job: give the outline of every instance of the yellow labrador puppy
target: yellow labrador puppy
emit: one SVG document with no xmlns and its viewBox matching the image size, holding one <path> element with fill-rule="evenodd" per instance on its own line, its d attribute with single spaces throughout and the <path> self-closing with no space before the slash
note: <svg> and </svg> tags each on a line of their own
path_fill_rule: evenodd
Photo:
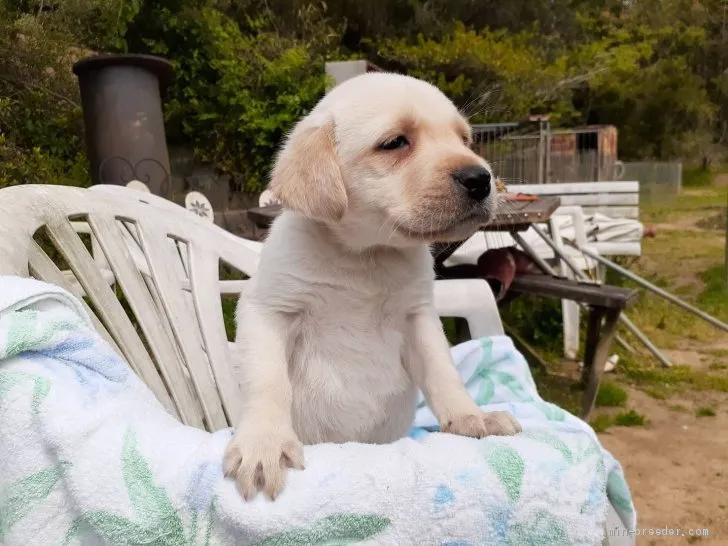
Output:
<svg viewBox="0 0 728 546">
<path fill-rule="evenodd" d="M 249 500 L 261 489 L 273 500 L 283 489 L 287 468 L 304 469 L 303 444 L 346 442 L 388 443 L 405 436 L 413 423 L 417 389 L 421 389 L 444 431 L 465 436 L 512 435 L 521 430 L 517 421 L 507 412 L 484 413 L 468 395 L 457 372 L 433 302 L 433 265 L 428 242 L 464 240 L 492 216 L 497 201 L 489 164 L 470 150 L 471 128 L 452 103 L 436 87 L 414 78 L 377 72 L 356 77 L 334 88 L 290 133 L 274 165 L 270 188 L 287 210 L 275 221 L 263 250 L 258 271 L 237 306 L 237 345 L 240 357 L 236 371 L 241 385 L 244 409 L 225 456 L 225 474 L 234 478 L 243 496 Z"/>
</svg>

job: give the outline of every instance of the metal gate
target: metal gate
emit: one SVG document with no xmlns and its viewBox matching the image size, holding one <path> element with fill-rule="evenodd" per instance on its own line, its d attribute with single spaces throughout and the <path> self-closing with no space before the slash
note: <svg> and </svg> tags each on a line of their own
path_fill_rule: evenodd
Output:
<svg viewBox="0 0 728 546">
<path fill-rule="evenodd" d="M 524 122 L 473 125 L 473 149 L 491 164 L 496 175 L 506 183 L 540 184 L 545 183 L 602 181 L 619 179 L 622 164 L 617 160 L 616 129 L 612 126 L 598 126 L 564 130 L 553 130 L 546 118 L 536 117 Z"/>
</svg>

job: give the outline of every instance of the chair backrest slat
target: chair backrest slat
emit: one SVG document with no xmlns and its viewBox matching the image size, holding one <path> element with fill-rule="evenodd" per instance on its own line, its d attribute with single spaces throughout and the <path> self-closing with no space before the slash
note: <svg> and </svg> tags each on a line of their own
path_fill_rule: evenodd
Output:
<svg viewBox="0 0 728 546">
<path fill-rule="evenodd" d="M 29 254 L 29 261 L 31 273 L 37 279 L 59 286 L 78 297 L 79 300 L 89 316 L 95 328 L 114 349 L 118 354 L 123 356 L 122 352 L 109 332 L 93 311 L 81 297 L 55 264 L 34 240 L 30 243 Z"/>
<path fill-rule="evenodd" d="M 158 391 L 165 392 L 155 371 L 154 365 L 146 351 L 142 342 L 119 302 L 71 225 L 67 218 L 56 217 L 53 221 L 48 223 L 47 230 L 50 239 L 68 263 L 86 294 L 94 294 L 94 302 L 102 320 L 124 353 L 127 360 L 134 363 L 133 369 L 152 389 L 156 395 Z M 163 402 L 170 401 L 168 397 Z M 175 415 L 179 415 L 175 409 Z"/>
<path fill-rule="evenodd" d="M 88 215 L 88 222 L 101 249 L 105 255 L 111 269 L 119 283 L 126 299 L 132 309 L 149 346 L 168 389 L 176 403 L 180 417 L 184 423 L 201 427 L 203 423 L 201 407 L 185 375 L 185 368 L 172 342 L 164 328 L 160 328 L 162 310 L 156 306 L 139 270 L 136 266 L 120 229 L 124 229 L 114 217 L 107 214 L 97 213 Z M 146 383 L 147 379 L 145 375 L 155 375 L 156 368 L 152 362 L 152 369 L 146 366 L 141 375 Z"/>
<path fill-rule="evenodd" d="M 233 424 L 239 419 L 242 407 L 239 387 L 232 368 L 224 364 L 232 361 L 220 301 L 218 259 L 213 253 L 194 244 L 189 244 L 189 260 L 191 293 L 206 353 L 209 358 L 212 370 L 228 420 Z"/>
<path fill-rule="evenodd" d="M 139 233 L 144 253 L 147 258 L 151 274 L 160 297 L 166 316 L 175 318 L 170 323 L 179 348 L 186 362 L 196 362 L 196 366 L 189 366 L 189 372 L 194 386 L 202 405 L 202 409 L 209 427 L 216 429 L 226 426 L 227 422 L 217 391 L 213 376 L 207 364 L 207 356 L 203 351 L 199 325 L 194 314 L 185 302 L 178 271 L 175 267 L 175 263 L 179 263 L 180 259 L 176 246 L 170 245 L 168 237 L 156 230 L 143 218 L 138 223 Z"/>
</svg>

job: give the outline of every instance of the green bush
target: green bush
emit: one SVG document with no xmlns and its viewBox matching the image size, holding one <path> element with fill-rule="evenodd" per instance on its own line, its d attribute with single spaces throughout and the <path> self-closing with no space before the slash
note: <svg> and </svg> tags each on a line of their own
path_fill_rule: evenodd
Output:
<svg viewBox="0 0 728 546">
<path fill-rule="evenodd" d="M 601 382 L 597 395 L 596 402 L 596 407 L 617 407 L 624 406 L 627 400 L 628 396 L 627 392 L 619 385 L 612 381 L 606 380 Z"/>
<path fill-rule="evenodd" d="M 529 343 L 551 353 L 558 354 L 563 350 L 563 327 L 561 305 L 560 300 L 529 295 L 521 295 L 501 311 L 502 317 L 505 322 L 515 327 L 520 335 Z"/>
<path fill-rule="evenodd" d="M 708 169 L 697 167 L 699 168 L 691 167 L 686 167 L 683 169 L 682 182 L 683 187 L 704 187 L 712 185 L 713 173 Z"/>
<path fill-rule="evenodd" d="M 643 426 L 647 423 L 645 417 L 634 410 L 629 410 L 629 411 L 620 413 L 615 416 L 614 420 L 614 424 L 621 426 Z"/>
<path fill-rule="evenodd" d="M 193 146 L 198 158 L 213 163 L 217 169 L 233 174 L 240 187 L 248 192 L 259 192 L 265 187 L 273 156 L 286 131 L 290 130 L 296 121 L 306 114 L 325 92 L 324 53 L 332 46 L 331 37 L 336 35 L 317 11 L 302 13 L 299 20 L 304 31 L 300 36 L 283 36 L 277 32 L 274 16 L 268 12 L 240 22 L 213 7 L 191 7 L 175 12 L 165 8 L 155 8 L 143 15 L 145 21 L 155 22 L 156 26 L 140 25 L 134 29 L 137 45 L 171 60 L 175 67 L 175 78 L 169 90 L 166 105 L 169 140 Z"/>
<path fill-rule="evenodd" d="M 680 158 L 704 165 L 714 164 L 725 151 L 721 141 L 728 119 L 728 60 L 722 28 L 705 14 L 721 12 L 720 0 L 698 0 L 695 9 L 686 9 L 683 0 L 653 0 L 605 3 L 533 0 L 473 3 L 468 0 L 422 2 L 405 0 L 327 3 L 307 0 L 251 0 L 245 3 L 226 0 L 72 0 L 61 2 L 0 0 L 0 125 L 3 137 L 0 176 L 3 184 L 43 181 L 86 184 L 89 178 L 80 166 L 84 148 L 77 85 L 70 69 L 72 61 L 93 51 L 155 53 L 172 59 L 177 71 L 165 104 L 169 142 L 193 147 L 199 159 L 210 161 L 219 169 L 231 174 L 241 189 L 256 192 L 264 185 L 273 155 L 285 132 L 316 102 L 325 90 L 324 61 L 366 56 L 386 68 L 419 76 L 441 87 L 473 121 L 513 121 L 531 114 L 550 114 L 553 124 L 615 124 L 619 130 L 619 153 L 622 158 Z"/>
</svg>

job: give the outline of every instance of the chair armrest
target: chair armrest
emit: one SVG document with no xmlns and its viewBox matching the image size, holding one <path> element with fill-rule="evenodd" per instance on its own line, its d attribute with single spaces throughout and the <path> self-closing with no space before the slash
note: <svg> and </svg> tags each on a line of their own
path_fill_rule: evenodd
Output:
<svg viewBox="0 0 728 546">
<path fill-rule="evenodd" d="M 440 317 L 459 317 L 466 320 L 473 339 L 490 336 L 505 335 L 495 298 L 488 283 L 481 279 L 454 279 L 452 280 L 436 280 L 434 284 L 434 305 Z"/>
</svg>

